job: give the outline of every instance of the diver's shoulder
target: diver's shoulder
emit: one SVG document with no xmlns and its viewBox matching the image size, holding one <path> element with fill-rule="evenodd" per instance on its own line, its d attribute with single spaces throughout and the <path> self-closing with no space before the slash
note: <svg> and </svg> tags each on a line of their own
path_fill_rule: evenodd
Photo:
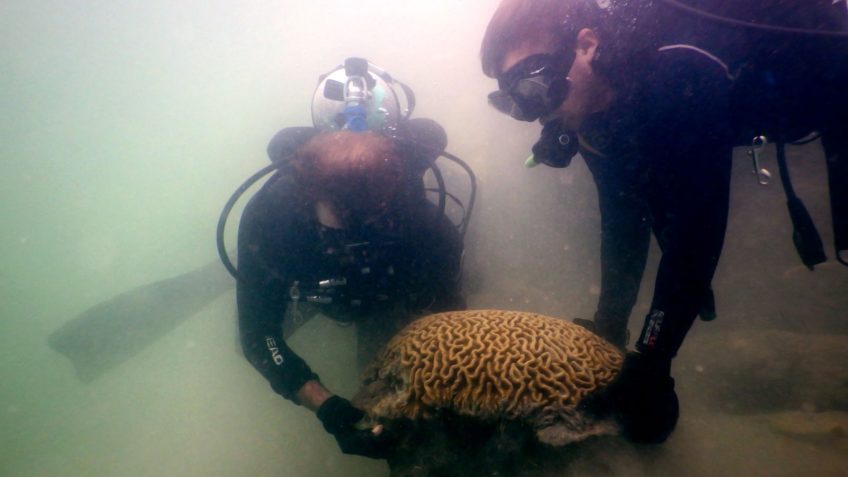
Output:
<svg viewBox="0 0 848 477">
<path fill-rule="evenodd" d="M 661 46 L 656 49 L 654 73 L 659 76 L 668 75 L 678 76 L 687 74 L 708 75 L 722 78 L 730 82 L 736 77 L 728 63 L 722 58 L 720 54 L 702 46 L 686 43 L 676 43 Z"/>
<path fill-rule="evenodd" d="M 273 162 L 277 162 L 289 158 L 299 148 L 311 138 L 320 132 L 319 128 L 311 127 L 287 127 L 280 130 L 270 140 L 266 150 L 269 158 Z"/>
<path fill-rule="evenodd" d="M 299 194 L 294 180 L 291 175 L 283 171 L 278 171 L 253 195 L 245 207 L 242 217 L 242 224 L 246 221 L 265 224 L 275 223 L 290 224 L 299 220 L 303 220 L 306 201 L 304 197 Z"/>
</svg>

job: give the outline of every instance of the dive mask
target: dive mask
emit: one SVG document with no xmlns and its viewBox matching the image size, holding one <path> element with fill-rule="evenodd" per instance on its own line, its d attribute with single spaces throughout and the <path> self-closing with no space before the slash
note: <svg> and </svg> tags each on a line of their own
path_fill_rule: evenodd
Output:
<svg viewBox="0 0 848 477">
<path fill-rule="evenodd" d="M 550 114 L 558 108 L 567 97 L 570 87 L 570 81 L 567 76 L 576 55 L 573 51 L 562 50 L 553 54 L 542 54 L 532 55 L 520 61 L 498 77 L 499 90 L 493 92 L 488 95 L 489 103 L 499 111 L 519 120 L 531 122 Z"/>
</svg>

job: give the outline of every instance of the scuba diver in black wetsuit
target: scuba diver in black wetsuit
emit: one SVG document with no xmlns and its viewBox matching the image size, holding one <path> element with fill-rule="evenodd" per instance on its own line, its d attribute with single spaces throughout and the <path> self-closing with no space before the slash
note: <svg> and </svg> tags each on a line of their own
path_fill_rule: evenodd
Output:
<svg viewBox="0 0 848 477">
<path fill-rule="evenodd" d="M 360 364 L 364 363 L 400 328 L 421 314 L 466 308 L 459 284 L 464 235 L 474 198 L 474 178 L 469 168 L 457 158 L 443 151 L 447 141 L 443 128 L 431 120 L 407 119 L 414 103 L 411 90 L 403 86 L 409 111 L 402 115 L 394 80 L 376 66 L 355 58 L 322 78 L 313 101 L 313 128 L 287 128 L 278 133 L 267 148 L 276 173 L 256 193 L 243 212 L 238 235 L 238 270 L 230 263 L 223 246 L 223 227 L 230 208 L 254 177 L 228 202 L 219 225 L 219 250 L 226 265 L 236 274 L 239 324 L 244 355 L 281 396 L 314 410 L 328 432 L 333 434 L 343 452 L 383 459 L 394 443 L 390 431 L 381 428 L 365 429 L 356 426 L 365 415 L 347 400 L 331 393 L 307 364 L 287 346 L 286 339 L 312 310 L 356 327 Z M 471 197 L 458 227 L 444 211 L 446 197 L 459 201 L 446 192 L 435 160 L 446 155 L 468 171 L 472 186 Z M 431 170 L 441 187 L 426 190 L 424 175 Z M 427 199 L 428 192 L 438 194 L 437 204 Z"/>
<path fill-rule="evenodd" d="M 594 320 L 579 321 L 623 349 L 627 343 L 627 321 L 638 296 L 652 229 L 662 251 L 652 303 L 634 352 L 628 353 L 620 376 L 608 393 L 616 404 L 625 435 L 638 442 L 662 442 L 672 433 L 678 418 L 678 402 L 670 372 L 671 363 L 698 313 L 706 320 L 715 317 L 711 283 L 722 247 L 728 212 L 732 146 L 745 143 L 760 146 L 766 136 L 779 142 L 778 157 L 795 232 L 794 241 L 804 263 L 810 268 L 826 259 L 810 217 L 792 190 L 782 155 L 782 144 L 819 130 L 827 154 L 837 259 L 844 263 L 848 242 L 848 104 L 848 37 L 845 1 L 822 0 L 795 4 L 755 0 L 729 3 L 738 19 L 709 13 L 674 0 L 642 1 L 612 0 L 503 0 L 488 27 L 480 52 L 484 73 L 498 80 L 499 90 L 489 95 L 491 105 L 519 120 L 539 121 L 545 126 L 528 162 L 564 168 L 578 151 L 583 156 L 597 184 L 601 214 L 602 291 Z M 788 18 L 788 26 L 743 20 Z M 756 167 L 759 179 L 767 180 L 766 172 Z M 711 1 L 692 0 L 701 7 Z"/>
</svg>

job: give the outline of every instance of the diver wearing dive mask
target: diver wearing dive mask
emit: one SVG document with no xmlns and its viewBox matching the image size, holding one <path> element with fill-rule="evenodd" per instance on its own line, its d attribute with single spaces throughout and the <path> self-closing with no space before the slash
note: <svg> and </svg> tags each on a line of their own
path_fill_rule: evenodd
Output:
<svg viewBox="0 0 848 477">
<path fill-rule="evenodd" d="M 278 394 L 315 411 L 327 431 L 333 434 L 343 452 L 384 459 L 393 451 L 393 437 L 389 431 L 373 432 L 354 426 L 364 414 L 348 401 L 329 392 L 308 364 L 287 345 L 287 339 L 297 327 L 317 312 L 336 321 L 356 326 L 358 362 L 364 365 L 387 340 L 404 325 L 421 314 L 465 308 L 459 281 L 463 242 L 457 228 L 424 194 L 424 183 L 407 171 L 408 151 L 395 139 L 373 131 L 357 132 L 342 130 L 299 135 L 306 143 L 296 145 L 295 155 L 288 160 L 276 159 L 283 164 L 246 206 L 239 225 L 237 297 L 240 335 L 245 356 Z M 344 415 L 357 417 L 338 426 Z"/>
<path fill-rule="evenodd" d="M 532 148 L 532 154 L 525 164 L 530 167 L 540 163 L 555 168 L 563 168 L 570 164 L 572 157 L 578 152 L 579 146 L 576 134 L 566 129 L 558 118 L 548 119 L 566 99 L 570 91 L 571 81 L 567 76 L 575 57 L 574 51 L 565 49 L 551 54 L 540 54 L 532 55 L 522 60 L 497 77 L 499 89 L 488 95 L 489 104 L 499 111 L 518 120 L 530 122 L 537 120 L 543 121 L 544 127 L 539 140 Z"/>
<path fill-rule="evenodd" d="M 499 90 L 488 94 L 489 103 L 499 111 L 518 120 L 530 122 L 547 117 L 561 105 L 568 95 L 570 87 L 570 80 L 567 75 L 575 56 L 573 51 L 561 50 L 553 54 L 540 54 L 532 55 L 522 60 L 497 77 Z"/>
<path fill-rule="evenodd" d="M 566 163 L 569 150 L 556 144 L 570 131 L 580 131 L 585 160 L 597 187 L 601 221 L 601 282 L 599 302 L 591 328 L 624 350 L 627 343 L 628 322 L 644 275 L 652 231 L 662 251 L 650 307 L 633 352 L 628 352 L 621 373 L 609 390 L 625 435 L 636 442 L 663 442 L 676 427 L 679 409 L 670 366 L 698 314 L 712 308 L 711 284 L 722 249 L 728 217 L 733 146 L 745 138 L 750 145 L 749 127 L 791 140 L 811 130 L 821 130 L 828 163 L 834 212 L 835 251 L 848 253 L 848 172 L 848 142 L 845 131 L 848 96 L 844 87 L 848 72 L 844 60 L 848 45 L 829 41 L 800 41 L 788 36 L 765 38 L 750 32 L 729 38 L 723 25 L 702 24 L 664 6 L 677 1 L 647 2 L 587 0 L 502 0 L 487 28 L 480 54 L 484 74 L 498 80 L 500 91 L 488 96 L 493 107 L 521 121 L 543 118 L 546 123 L 537 149 L 550 155 L 536 162 Z M 783 12 L 781 33 L 818 30 L 819 37 L 848 37 L 848 22 L 843 1 L 779 2 L 711 2 L 760 5 L 741 12 L 744 18 L 756 18 L 758 31 L 774 8 Z M 808 261 L 806 252 L 815 249 L 815 240 L 808 241 L 801 208 L 790 205 L 790 215 L 796 223 L 793 238 L 805 264 L 811 267 L 825 258 L 823 251 Z M 717 15 L 700 15 L 713 22 Z M 575 54 L 562 52 L 571 47 Z"/>
<path fill-rule="evenodd" d="M 474 174 L 462 160 L 446 152 L 447 134 L 435 121 L 422 118 L 408 119 L 415 104 L 412 90 L 362 58 L 352 58 L 319 79 L 312 101 L 313 127 L 284 128 L 268 144 L 271 164 L 242 184 L 223 209 L 217 230 L 221 259 L 237 280 L 239 328 L 244 356 L 279 395 L 312 410 L 345 453 L 384 459 L 392 454 L 397 438 L 390 428 L 357 426 L 365 414 L 345 399 L 330 392 L 310 368 L 286 343 L 289 336 L 317 312 L 339 322 L 356 326 L 358 360 L 361 367 L 405 324 L 422 314 L 466 308 L 460 285 L 463 238 L 474 204 Z M 229 260 L 223 238 L 227 215 L 243 192 L 268 173 L 274 173 L 245 207 L 239 227 L 238 268 Z M 467 171 L 472 189 L 466 205 L 448 191 L 436 161 L 441 156 Z M 463 212 L 458 224 L 444 210 L 447 197 Z M 439 188 L 427 188 L 424 177 L 430 172 Z M 403 109 L 395 87 L 407 98 Z"/>
</svg>

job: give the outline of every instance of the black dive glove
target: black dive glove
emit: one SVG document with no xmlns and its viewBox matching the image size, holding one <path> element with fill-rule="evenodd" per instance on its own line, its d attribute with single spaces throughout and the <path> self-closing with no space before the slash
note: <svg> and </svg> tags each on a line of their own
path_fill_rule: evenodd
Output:
<svg viewBox="0 0 848 477">
<path fill-rule="evenodd" d="M 346 399 L 334 395 L 327 399 L 318 409 L 316 415 L 323 425 L 326 431 L 333 435 L 343 453 L 363 456 L 376 459 L 382 459 L 387 458 L 394 447 L 395 441 L 384 428 L 380 434 L 376 435 L 369 429 L 360 429 L 355 426 L 366 415 L 363 411 L 355 407 Z"/>
<path fill-rule="evenodd" d="M 679 414 L 679 405 L 677 396 L 674 390 L 674 381 L 670 374 L 670 359 L 656 358 L 636 352 L 628 352 L 620 374 L 608 389 L 608 394 L 611 398 L 625 437 L 636 443 L 660 443 L 666 440 L 675 428 Z"/>
</svg>

